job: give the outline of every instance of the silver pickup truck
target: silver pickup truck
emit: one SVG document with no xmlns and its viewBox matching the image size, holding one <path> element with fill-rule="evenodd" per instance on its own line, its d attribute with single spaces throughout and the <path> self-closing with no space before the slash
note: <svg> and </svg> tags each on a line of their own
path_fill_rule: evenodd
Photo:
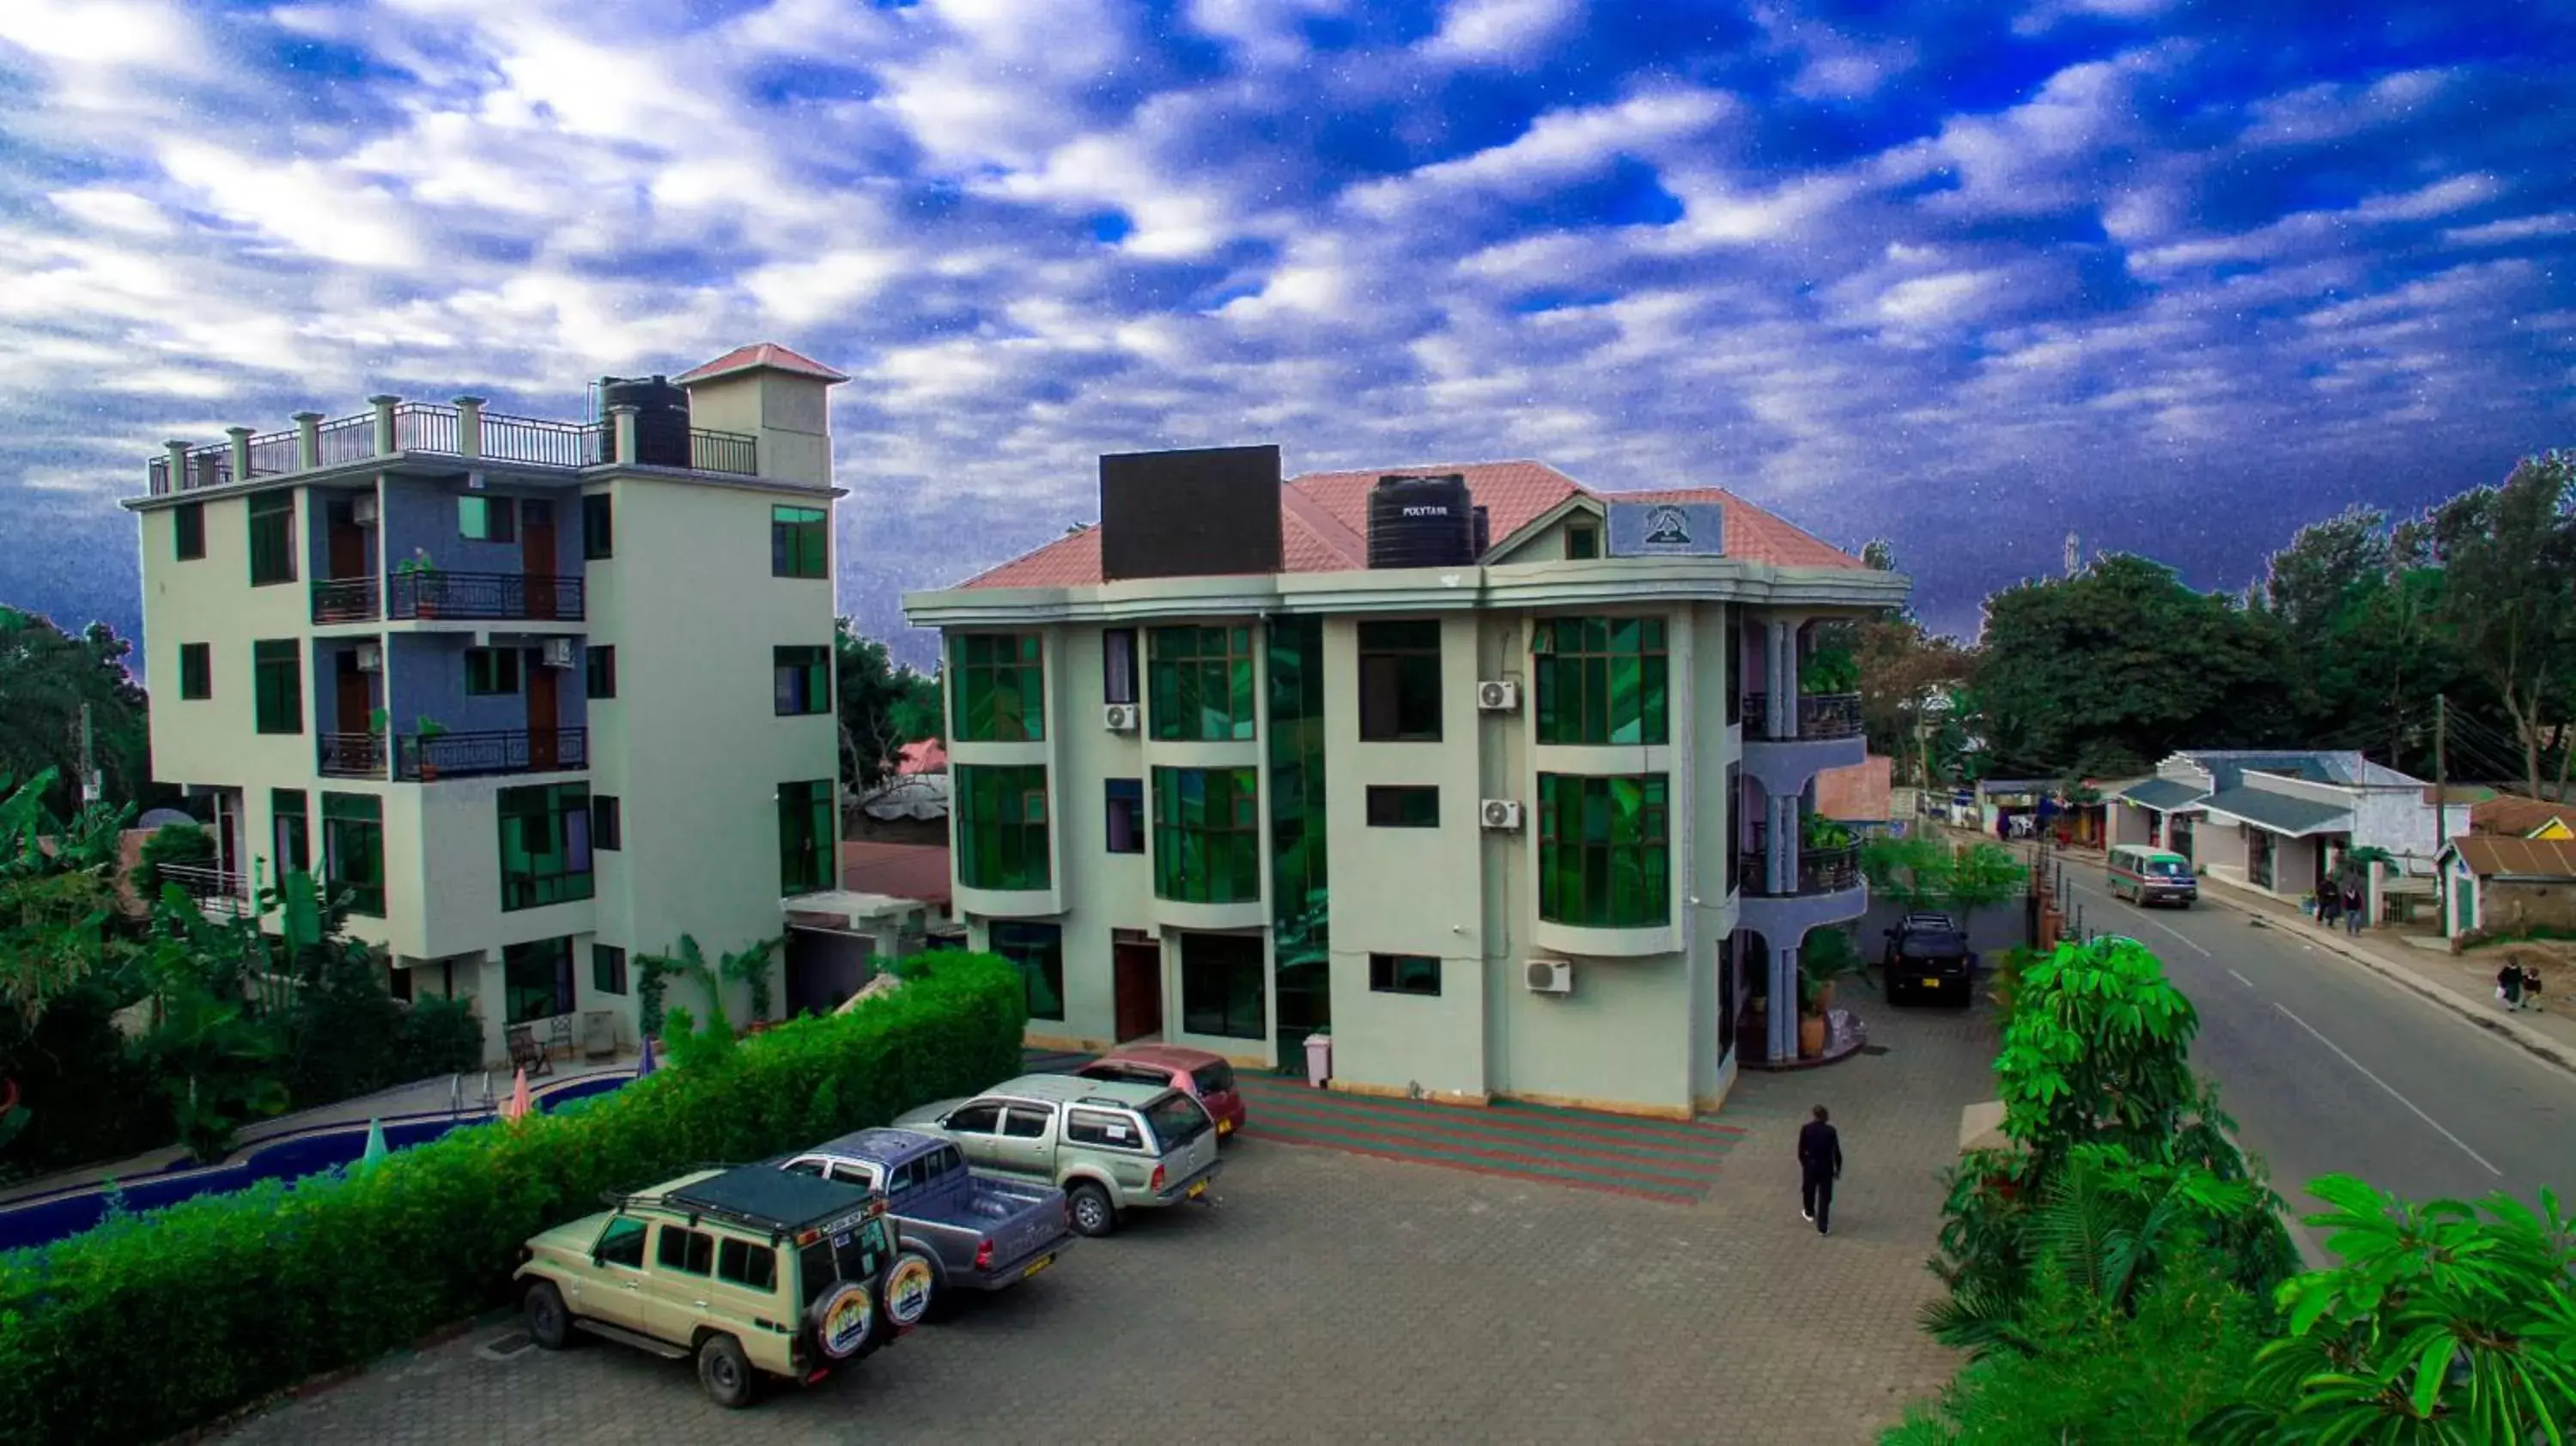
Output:
<svg viewBox="0 0 2576 1446">
<path fill-rule="evenodd" d="M 902 1127 L 936 1133 L 956 1142 L 976 1172 L 1060 1187 L 1068 1197 L 1074 1230 L 1085 1236 L 1105 1236 L 1116 1229 L 1123 1210 L 1201 1200 L 1219 1170 L 1217 1128 L 1197 1100 L 1174 1088 L 1063 1075 L 1030 1075 L 1011 1080 L 970 1099 L 951 1100 L 909 1112 L 896 1122 Z"/>
<path fill-rule="evenodd" d="M 956 1290 L 994 1291 L 1018 1283 L 1049 1267 L 1072 1242 L 1067 1196 L 1052 1186 L 990 1180 L 973 1175 L 959 1146 L 943 1138 L 908 1129 L 873 1128 L 856 1131 L 779 1161 L 784 1170 L 854 1183 L 886 1196 L 898 1237 L 897 1254 L 885 1287 L 888 1315 L 906 1329 L 941 1312 Z"/>
</svg>

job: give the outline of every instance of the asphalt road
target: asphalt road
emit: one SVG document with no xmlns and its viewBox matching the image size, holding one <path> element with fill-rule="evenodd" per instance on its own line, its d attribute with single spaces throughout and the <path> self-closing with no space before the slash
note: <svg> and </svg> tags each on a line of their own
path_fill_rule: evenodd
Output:
<svg viewBox="0 0 2576 1446">
<path fill-rule="evenodd" d="M 2064 877 L 2089 929 L 2129 935 L 2155 950 L 2171 978 L 2195 1001 L 2203 1026 L 2191 1052 L 2196 1068 L 2218 1082 L 2222 1105 L 2237 1119 L 2243 1144 L 2269 1160 L 2276 1187 L 2301 1214 L 2323 1207 L 2303 1187 L 2320 1174 L 2345 1173 L 2406 1197 L 2476 1199 L 2500 1189 L 2533 1203 L 2545 1185 L 2566 1202 L 2576 1195 L 2576 1078 L 2466 1020 L 2303 938 L 2317 926 L 2280 922 L 2211 902 L 2145 911 L 2104 895 L 2098 869 L 2069 863 Z"/>
</svg>

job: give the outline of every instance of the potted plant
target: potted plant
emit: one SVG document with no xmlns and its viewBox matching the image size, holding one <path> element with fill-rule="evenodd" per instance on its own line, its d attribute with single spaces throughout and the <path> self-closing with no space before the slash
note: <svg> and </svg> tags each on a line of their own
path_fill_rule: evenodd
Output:
<svg viewBox="0 0 2576 1446">
<path fill-rule="evenodd" d="M 415 616 L 422 618 L 435 618 L 437 611 L 437 589 L 433 584 L 438 571 L 424 549 L 415 548 L 412 556 L 397 563 L 394 569 L 397 576 L 408 576 L 413 579 L 412 588 Z"/>
<path fill-rule="evenodd" d="M 447 733 L 446 725 L 433 718 L 423 715 L 415 719 L 415 745 L 418 751 L 420 777 L 425 781 L 437 779 L 438 769 L 427 746 L 430 740 Z"/>
</svg>

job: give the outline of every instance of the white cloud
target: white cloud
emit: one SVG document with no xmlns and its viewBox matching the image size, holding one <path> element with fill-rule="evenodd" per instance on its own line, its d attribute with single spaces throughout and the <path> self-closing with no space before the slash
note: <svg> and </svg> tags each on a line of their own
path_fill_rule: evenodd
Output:
<svg viewBox="0 0 2576 1446">
<path fill-rule="evenodd" d="M 0 42 L 10 43 L 44 59 L 77 66 L 177 67 L 195 70 L 196 38 L 194 28 L 175 5 L 148 0 L 11 0 L 0 8 Z"/>
<path fill-rule="evenodd" d="M 107 187 L 52 192 L 46 198 L 55 206 L 89 225 L 148 236 L 168 236 L 176 227 L 162 208 L 143 196 Z"/>
<path fill-rule="evenodd" d="M 1421 45 L 1422 53 L 1433 59 L 1466 63 L 1501 63 L 1525 58 L 1564 28 L 1580 11 L 1578 0 L 1451 0 L 1437 32 Z"/>
<path fill-rule="evenodd" d="M 874 296 L 883 286 L 901 273 L 904 258 L 895 253 L 871 250 L 839 250 L 808 260 L 776 263 L 756 269 L 744 276 L 744 284 L 768 316 L 788 326 L 804 326 L 843 316 L 847 309 Z"/>
</svg>

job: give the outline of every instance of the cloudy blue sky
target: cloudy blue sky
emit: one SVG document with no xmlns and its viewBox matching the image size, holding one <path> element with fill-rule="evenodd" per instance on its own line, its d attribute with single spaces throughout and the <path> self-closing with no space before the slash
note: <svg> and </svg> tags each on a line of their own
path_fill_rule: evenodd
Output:
<svg viewBox="0 0 2576 1446">
<path fill-rule="evenodd" d="M 0 601 L 134 625 L 131 495 L 161 439 L 358 409 L 366 393 L 491 395 L 496 409 L 574 417 L 594 375 L 679 370 L 745 340 L 778 339 L 854 374 L 836 402 L 847 611 L 891 629 L 900 590 L 957 579 L 1091 516 L 1097 452 L 1276 440 L 1295 469 L 1532 456 L 1602 487 L 1726 484 L 1838 543 L 1892 536 L 1934 622 L 1971 628 L 1986 590 L 2057 563 L 2064 534 L 2155 553 L 2204 584 L 2239 586 L 2299 522 L 2358 500 L 2405 506 L 2501 475 L 2518 454 L 2576 439 L 2576 107 L 2564 103 L 2575 7 L 2156 0 L 1617 5 L 1568 0 L 925 0 L 908 6 L 847 0 L 0 1 Z"/>
</svg>

